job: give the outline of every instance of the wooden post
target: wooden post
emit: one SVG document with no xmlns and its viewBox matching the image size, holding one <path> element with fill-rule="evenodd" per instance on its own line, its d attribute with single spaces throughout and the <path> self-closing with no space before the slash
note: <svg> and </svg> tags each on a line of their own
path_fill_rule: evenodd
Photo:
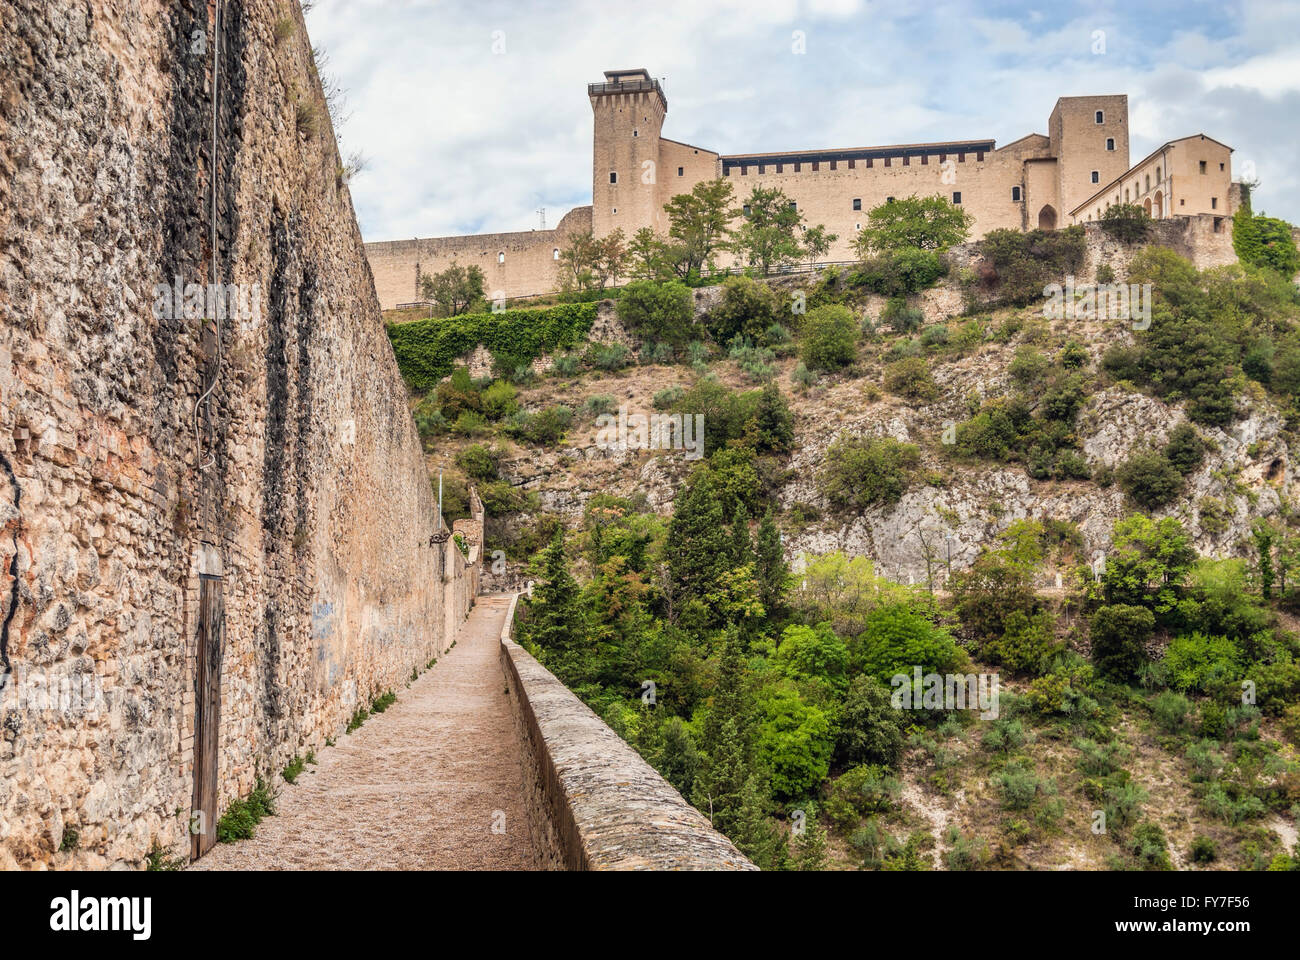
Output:
<svg viewBox="0 0 1300 960">
<path fill-rule="evenodd" d="M 203 542 L 199 552 L 199 608 L 196 653 L 194 743 L 192 816 L 190 822 L 192 859 L 198 859 L 215 844 L 219 802 L 218 779 L 219 766 L 218 743 L 220 724 L 221 673 L 224 642 L 224 615 L 221 559 L 214 545 Z"/>
</svg>

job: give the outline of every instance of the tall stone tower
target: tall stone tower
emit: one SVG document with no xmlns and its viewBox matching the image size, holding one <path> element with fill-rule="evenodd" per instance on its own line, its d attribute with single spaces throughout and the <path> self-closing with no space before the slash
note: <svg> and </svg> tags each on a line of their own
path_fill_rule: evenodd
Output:
<svg viewBox="0 0 1300 960">
<path fill-rule="evenodd" d="M 660 134 L 667 107 L 661 84 L 644 69 L 605 71 L 605 82 L 589 84 L 588 93 L 594 116 L 593 151 L 592 229 L 595 237 L 601 237 L 621 227 L 629 238 L 641 227 L 656 226 L 657 220 Z"/>
<path fill-rule="evenodd" d="M 1059 97 L 1049 119 L 1049 134 L 1052 155 L 1057 159 L 1059 209 L 1055 210 L 1056 220 L 1052 227 L 1069 223 L 1069 211 L 1129 169 L 1129 122 L 1126 95 Z M 1031 211 L 1029 227 L 1046 226 L 1035 220 L 1043 211 Z"/>
</svg>

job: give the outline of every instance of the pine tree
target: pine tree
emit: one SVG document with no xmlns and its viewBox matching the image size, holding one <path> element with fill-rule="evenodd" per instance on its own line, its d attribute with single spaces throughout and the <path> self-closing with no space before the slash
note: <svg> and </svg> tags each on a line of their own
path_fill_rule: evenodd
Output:
<svg viewBox="0 0 1300 960">
<path fill-rule="evenodd" d="M 743 503 L 737 503 L 731 530 L 731 566 L 735 568 L 754 563 L 754 553 L 748 525 L 749 520 L 748 513 Z"/>
<path fill-rule="evenodd" d="M 795 856 L 795 869 L 801 871 L 819 871 L 825 869 L 827 844 L 826 832 L 819 824 L 815 814 L 810 814 L 806 819 L 802 833 L 794 838 Z"/>
<path fill-rule="evenodd" d="M 690 479 L 676 506 L 668 527 L 665 550 L 675 590 L 675 603 L 682 606 L 688 600 L 701 597 L 713 590 L 721 573 L 727 568 L 730 554 L 725 518 L 707 469 L 701 467 Z"/>
<path fill-rule="evenodd" d="M 554 662 L 561 663 L 566 659 L 565 655 L 582 644 L 585 638 L 577 583 L 569 573 L 565 554 L 563 529 L 558 527 L 551 542 L 540 555 L 541 577 L 532 598 L 524 598 L 530 610 L 522 631 L 524 638 L 555 658 Z"/>
<path fill-rule="evenodd" d="M 755 552 L 756 567 L 755 571 L 759 587 L 759 596 L 770 621 L 779 619 L 778 614 L 783 605 L 789 570 L 785 559 L 779 532 L 769 509 L 765 514 L 758 528 Z"/>
</svg>

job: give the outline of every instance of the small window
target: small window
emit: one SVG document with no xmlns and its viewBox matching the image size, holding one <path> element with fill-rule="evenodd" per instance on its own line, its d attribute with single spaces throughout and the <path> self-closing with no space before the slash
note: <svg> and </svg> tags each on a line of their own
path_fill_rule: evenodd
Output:
<svg viewBox="0 0 1300 960">
<path fill-rule="evenodd" d="M 1099 182 L 1099 171 L 1095 170 L 1091 172 L 1091 182 L 1095 184 Z"/>
<path fill-rule="evenodd" d="M 747 165 L 741 165 L 741 176 L 747 176 Z"/>
<path fill-rule="evenodd" d="M 1217 209 L 1217 197 L 1211 197 L 1211 209 Z"/>
<path fill-rule="evenodd" d="M 958 163 L 965 163 L 965 152 L 958 152 Z"/>
<path fill-rule="evenodd" d="M 758 167 L 758 171 L 757 171 L 759 175 L 764 175 L 766 171 L 765 164 L 759 164 Z"/>
<path fill-rule="evenodd" d="M 677 170 L 677 175 L 681 178 L 684 174 L 684 168 L 680 166 L 679 166 Z"/>
<path fill-rule="evenodd" d="M 893 203 L 896 199 L 892 196 L 888 196 L 886 199 L 886 203 Z"/>
<path fill-rule="evenodd" d="M 860 211 L 862 208 L 862 202 L 860 198 L 854 198 L 852 202 L 852 209 L 855 211 Z"/>
<path fill-rule="evenodd" d="M 952 202 L 955 206 L 961 204 L 961 192 L 952 192 Z"/>
<path fill-rule="evenodd" d="M 833 159 L 830 163 L 830 169 L 833 171 L 837 170 L 837 161 Z"/>
<path fill-rule="evenodd" d="M 856 162 L 855 158 L 850 158 L 848 161 L 848 167 L 851 171 L 856 168 Z"/>
<path fill-rule="evenodd" d="M 906 166 L 910 165 L 910 156 L 904 155 L 902 159 L 903 161 L 903 165 Z"/>
<path fill-rule="evenodd" d="M 617 172 L 610 172 L 609 176 L 609 180 L 610 184 L 617 184 Z"/>
<path fill-rule="evenodd" d="M 1219 165 L 1220 172 L 1225 170 L 1225 164 L 1221 162 Z"/>
<path fill-rule="evenodd" d="M 1199 171 L 1202 175 L 1207 173 L 1207 161 L 1201 160 L 1203 161 L 1199 161 Z"/>
<path fill-rule="evenodd" d="M 742 212 L 744 216 L 748 217 L 751 212 L 751 208 L 749 204 L 744 204 L 742 208 Z"/>
<path fill-rule="evenodd" d="M 1125 188 L 1124 193 L 1124 202 L 1127 203 L 1130 198 L 1130 192 L 1128 188 Z"/>
<path fill-rule="evenodd" d="M 784 171 L 784 164 L 779 162 L 776 166 L 776 173 L 781 175 Z"/>
<path fill-rule="evenodd" d="M 884 157 L 884 167 L 891 167 L 891 157 Z"/>
<path fill-rule="evenodd" d="M 1144 187 L 1145 191 L 1149 191 L 1151 187 L 1151 179 L 1149 174 L 1145 176 Z"/>
<path fill-rule="evenodd" d="M 793 211 L 797 209 L 797 201 L 789 201 L 789 209 Z"/>
<path fill-rule="evenodd" d="M 815 160 L 812 164 L 812 170 L 817 173 L 820 169 L 820 162 Z"/>
<path fill-rule="evenodd" d="M 1115 151 L 1115 142 L 1114 138 L 1106 138 L 1106 151 Z"/>
<path fill-rule="evenodd" d="M 856 223 L 855 226 L 855 231 L 859 231 L 863 228 L 862 227 L 861 223 Z"/>
<path fill-rule="evenodd" d="M 553 248 L 553 260 L 560 260 L 560 252 L 559 248 Z"/>
<path fill-rule="evenodd" d="M 1223 228 L 1223 218 L 1219 217 L 1215 217 L 1213 223 L 1213 228 L 1216 233 L 1222 232 Z"/>
<path fill-rule="evenodd" d="M 1017 202 L 1021 201 L 1021 186 L 1012 186 L 1012 198 L 1013 202 Z"/>
<path fill-rule="evenodd" d="M 505 261 L 505 254 L 503 250 L 498 253 L 498 263 L 502 265 Z"/>
<path fill-rule="evenodd" d="M 1185 204 L 1185 199 L 1180 199 L 1180 206 L 1184 206 Z"/>
<path fill-rule="evenodd" d="M 922 165 L 928 165 L 928 155 L 923 153 L 920 157 L 920 161 Z"/>
<path fill-rule="evenodd" d="M 612 214 L 616 216 L 618 212 L 618 208 L 612 208 Z"/>
<path fill-rule="evenodd" d="M 1097 110 L 1095 113 L 1095 124 L 1104 124 L 1104 112 L 1101 110 Z"/>
<path fill-rule="evenodd" d="M 797 173 L 801 172 L 801 162 L 796 162 L 794 165 L 794 172 Z"/>
<path fill-rule="evenodd" d="M 984 151 L 977 151 L 977 155 L 976 158 L 977 162 L 984 162 Z"/>
<path fill-rule="evenodd" d="M 639 131 L 635 129 L 634 129 L 633 133 L 633 137 L 635 138 L 639 137 Z"/>
<path fill-rule="evenodd" d="M 1156 171 L 1156 179 L 1158 183 L 1161 179 L 1161 168 L 1157 166 Z"/>
</svg>

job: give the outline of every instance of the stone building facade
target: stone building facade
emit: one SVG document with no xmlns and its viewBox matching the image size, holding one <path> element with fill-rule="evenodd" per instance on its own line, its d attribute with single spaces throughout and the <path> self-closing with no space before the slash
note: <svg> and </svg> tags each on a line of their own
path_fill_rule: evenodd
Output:
<svg viewBox="0 0 1300 960">
<path fill-rule="evenodd" d="M 644 226 L 666 234 L 665 203 L 700 182 L 720 177 L 732 181 L 738 205 L 755 186 L 781 189 L 802 212 L 807 226 L 821 224 L 838 237 L 827 257 L 830 262 L 854 259 L 853 241 L 873 206 L 908 195 L 942 195 L 972 214 L 974 238 L 998 228 L 1053 228 L 1087 220 L 1097 207 L 1104 211 L 1109 196 L 1144 185 L 1137 203 L 1151 203 L 1153 216 L 1231 215 L 1229 194 L 1231 179 L 1230 148 L 1201 135 L 1170 142 L 1131 169 L 1127 95 L 1059 97 L 1048 118 L 1046 134 L 1032 133 L 1000 148 L 990 139 L 763 153 L 723 154 L 662 136 L 668 103 L 661 83 L 643 69 L 606 71 L 604 81 L 587 86 L 593 114 L 592 206 L 574 209 L 557 230 L 366 244 L 382 307 L 419 300 L 417 272 L 434 273 L 456 261 L 482 267 L 491 297 L 524 297 L 555 289 L 554 260 L 567 232 L 590 230 L 599 238 L 619 228 L 629 237 Z"/>
<path fill-rule="evenodd" d="M 437 509 L 403 385 L 386 335 L 297 4 L 154 0 L 117 4 L 53 0 L 0 0 L 0 303 L 0 867 L 141 866 L 152 848 L 185 857 L 229 802 L 343 731 L 354 710 L 404 681 L 448 645 L 476 592 L 478 570 L 449 539 L 436 538 Z M 248 292 L 237 315 L 185 311 L 166 290 L 213 283 Z M 202 714 L 212 753 L 197 746 L 199 667 L 207 678 Z M 200 778 L 213 784 L 214 809 L 197 797 Z M 215 146 L 211 77 L 218 66 Z"/>
</svg>

